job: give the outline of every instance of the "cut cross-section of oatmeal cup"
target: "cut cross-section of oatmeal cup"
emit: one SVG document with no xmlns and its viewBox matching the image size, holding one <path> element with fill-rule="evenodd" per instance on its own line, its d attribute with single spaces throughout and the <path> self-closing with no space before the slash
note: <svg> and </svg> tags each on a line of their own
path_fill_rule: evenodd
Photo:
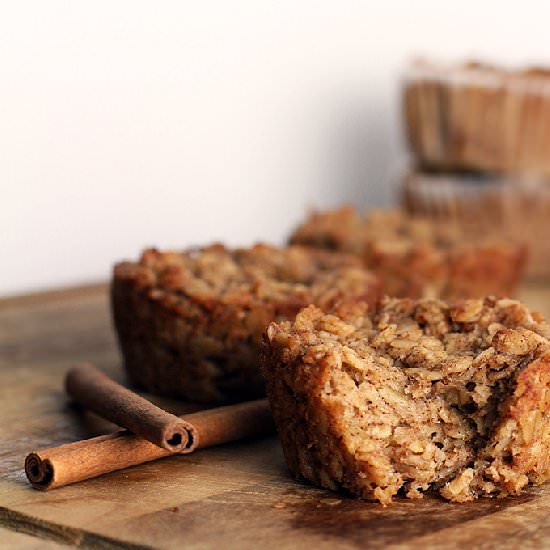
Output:
<svg viewBox="0 0 550 550">
<path fill-rule="evenodd" d="M 550 328 L 541 317 L 515 300 L 488 298 L 449 305 L 441 301 L 386 298 L 377 310 L 369 311 L 366 306 L 345 307 L 328 315 L 313 305 L 301 311 L 294 320 L 271 324 L 267 329 L 263 365 L 268 394 L 289 468 L 293 474 L 330 489 L 344 489 L 362 498 L 374 498 L 387 505 L 397 493 L 415 499 L 430 490 L 452 501 L 463 502 L 482 496 L 502 496 L 518 493 L 529 484 L 539 484 L 550 478 Z"/>
</svg>

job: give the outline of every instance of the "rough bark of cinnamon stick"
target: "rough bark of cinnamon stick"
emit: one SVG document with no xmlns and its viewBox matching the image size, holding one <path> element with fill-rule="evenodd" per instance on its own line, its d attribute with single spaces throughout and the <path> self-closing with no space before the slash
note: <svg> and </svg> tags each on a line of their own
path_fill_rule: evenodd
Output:
<svg viewBox="0 0 550 550">
<path fill-rule="evenodd" d="M 32 453 L 27 456 L 25 462 L 26 474 L 34 489 L 47 490 L 92 478 L 128 467 L 159 459 L 173 454 L 173 453 L 125 430 L 111 434 L 68 444 Z M 193 428 L 194 435 L 191 446 L 187 446 L 183 453 L 188 453 L 196 449 L 208 447 L 241 439 L 268 434 L 274 432 L 274 426 L 267 400 L 264 399 L 202 411 L 179 417 Z"/>
<path fill-rule="evenodd" d="M 91 364 L 85 363 L 72 367 L 68 372 L 65 379 L 66 392 L 76 401 L 104 418 L 165 449 L 174 452 L 180 452 L 193 445 L 193 428 L 178 417 L 160 408 L 126 388 L 115 382 Z"/>
</svg>

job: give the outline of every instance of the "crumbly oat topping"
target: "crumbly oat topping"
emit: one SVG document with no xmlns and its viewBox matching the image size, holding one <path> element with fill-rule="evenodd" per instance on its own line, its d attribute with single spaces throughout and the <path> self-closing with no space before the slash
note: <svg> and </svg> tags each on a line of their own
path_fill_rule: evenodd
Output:
<svg viewBox="0 0 550 550">
<path fill-rule="evenodd" d="M 383 246 L 390 250 L 401 253 L 420 243 L 437 245 L 443 247 L 451 246 L 459 241 L 460 235 L 453 233 L 452 228 L 437 227 L 427 219 L 415 218 L 398 209 L 386 210 L 371 210 L 366 216 L 362 216 L 353 206 L 343 206 L 337 209 L 312 213 L 305 223 L 300 226 L 291 237 L 291 241 L 300 244 L 323 245 L 328 249 L 342 250 L 353 253 L 362 253 L 370 246 L 373 241 L 381 242 Z"/>
<path fill-rule="evenodd" d="M 365 270 L 357 259 L 350 255 L 326 253 L 322 251 L 309 250 L 299 246 L 291 246 L 286 249 L 260 244 L 251 248 L 230 250 L 221 245 L 214 245 L 201 249 L 185 252 L 145 250 L 138 263 L 121 263 L 117 268 L 120 275 L 127 273 L 158 294 L 190 297 L 206 302 L 213 300 L 225 303 L 239 303 L 243 305 L 260 302 L 283 300 L 298 301 L 303 304 L 328 302 L 339 294 L 349 291 L 357 297 L 357 291 L 364 290 L 366 282 L 376 285 L 376 278 Z"/>
<path fill-rule="evenodd" d="M 515 300 L 490 298 L 466 301 L 450 306 L 439 300 L 386 299 L 377 311 L 370 312 L 362 306 L 344 307 L 332 316 L 313 306 L 304 309 L 293 322 L 273 323 L 268 327 L 264 369 L 271 403 L 291 471 L 327 488 L 345 488 L 357 495 L 387 504 L 398 493 L 417 499 L 427 490 L 436 491 L 447 499 L 462 502 L 484 495 L 503 495 L 516 493 L 529 483 L 540 483 L 550 477 L 550 341 L 550 328 L 540 317 Z"/>
</svg>

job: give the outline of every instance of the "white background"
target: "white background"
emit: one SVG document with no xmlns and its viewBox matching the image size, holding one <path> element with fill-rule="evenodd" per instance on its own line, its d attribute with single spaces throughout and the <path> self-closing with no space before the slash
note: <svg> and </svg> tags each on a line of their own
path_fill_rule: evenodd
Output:
<svg viewBox="0 0 550 550">
<path fill-rule="evenodd" d="M 408 60 L 419 54 L 446 60 L 475 56 L 509 63 L 550 62 L 550 5 L 546 2 L 449 2 L 247 1 L 243 0 L 159 2 L 74 0 L 0 3 L 0 295 L 108 278 L 114 260 L 136 256 L 143 246 L 180 247 L 222 239 L 233 245 L 262 240 L 281 242 L 309 206 L 328 206 L 351 200 L 361 206 L 390 203 L 396 172 L 403 155 L 400 133 L 399 81 Z"/>
</svg>

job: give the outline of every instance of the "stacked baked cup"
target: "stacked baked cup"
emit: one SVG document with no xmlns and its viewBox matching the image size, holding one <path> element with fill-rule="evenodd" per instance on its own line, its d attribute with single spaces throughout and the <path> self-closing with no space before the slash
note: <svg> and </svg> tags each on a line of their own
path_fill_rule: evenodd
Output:
<svg viewBox="0 0 550 550">
<path fill-rule="evenodd" d="M 404 82 L 403 105 L 407 142 L 414 161 L 403 180 L 403 204 L 408 211 L 455 227 L 466 240 L 493 238 L 526 245 L 529 253 L 527 274 L 531 276 L 546 276 L 550 274 L 550 242 L 542 236 L 550 221 L 550 71 L 541 69 L 509 70 L 477 63 L 449 66 L 423 61 L 412 65 Z"/>
</svg>

